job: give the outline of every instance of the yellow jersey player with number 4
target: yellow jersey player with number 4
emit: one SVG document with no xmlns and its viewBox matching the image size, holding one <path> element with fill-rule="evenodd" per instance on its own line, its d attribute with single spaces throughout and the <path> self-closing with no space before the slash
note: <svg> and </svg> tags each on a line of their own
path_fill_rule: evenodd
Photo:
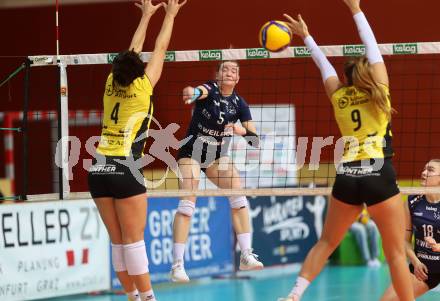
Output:
<svg viewBox="0 0 440 301">
<path fill-rule="evenodd" d="M 176 15 L 187 0 L 170 0 L 153 5 L 151 0 L 140 0 L 135 4 L 142 10 L 142 16 L 128 50 L 117 55 L 112 64 L 112 72 L 107 78 L 104 95 L 104 111 L 101 138 L 95 159 L 88 173 L 89 189 L 110 237 L 112 252 L 112 265 L 129 301 L 156 301 L 152 288 L 148 265 L 144 235 L 147 217 L 147 194 L 140 161 L 152 116 L 153 106 L 151 99 L 154 87 L 161 76 L 167 48 L 169 44 Z M 164 19 L 148 64 L 144 64 L 140 57 L 146 35 L 146 31 L 151 17 L 160 7 L 164 7 L 166 12 Z"/>
<path fill-rule="evenodd" d="M 301 37 L 311 53 L 311 57 L 320 70 L 326 92 L 332 103 L 336 120 L 344 140 L 342 160 L 338 164 L 337 173 L 330 200 L 322 236 L 308 254 L 294 285 L 287 298 L 280 299 L 286 301 L 299 301 L 307 287 L 321 271 L 330 255 L 340 243 L 349 228 L 361 212 L 365 203 L 382 236 L 384 251 L 388 262 L 392 280 L 398 298 L 402 301 L 414 301 L 410 273 L 406 263 L 404 236 L 405 230 L 405 214 L 396 180 L 396 175 L 391 160 L 393 153 L 391 146 L 391 132 L 390 128 L 392 111 L 388 88 L 389 82 L 387 70 L 372 30 L 360 6 L 360 0 L 343 0 L 351 12 L 361 39 L 365 47 L 365 56 L 352 58 L 344 65 L 345 83 L 340 81 L 335 70 L 309 33 L 306 24 L 299 14 L 297 21 L 287 14 L 288 25 L 293 33 Z M 358 299 L 353 294 L 352 299 Z"/>
</svg>

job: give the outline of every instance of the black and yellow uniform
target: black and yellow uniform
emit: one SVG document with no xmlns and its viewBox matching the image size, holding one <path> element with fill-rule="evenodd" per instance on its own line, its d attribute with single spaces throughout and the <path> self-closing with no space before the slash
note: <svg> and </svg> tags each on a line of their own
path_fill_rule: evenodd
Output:
<svg viewBox="0 0 440 301">
<path fill-rule="evenodd" d="M 425 241 L 425 237 L 430 237 L 437 241 L 440 241 L 440 203 L 429 203 L 425 195 L 421 195 L 417 196 L 410 196 L 408 199 L 408 203 L 412 225 L 412 231 L 414 235 L 414 252 L 419 260 L 428 268 L 428 278 L 424 282 L 428 285 L 429 289 L 435 288 L 440 282 L 440 253 L 432 250 Z M 410 270 L 414 275 L 414 266 L 410 263 Z"/>
<path fill-rule="evenodd" d="M 101 137 L 97 151 L 98 159 L 89 170 L 89 187 L 93 197 L 107 197 L 124 198 L 146 192 L 143 176 L 142 169 L 130 170 L 129 163 L 142 157 L 148 130 L 151 122 L 153 111 L 153 106 L 151 99 L 153 88 L 146 75 L 135 79 L 128 87 L 121 87 L 112 81 L 114 75 L 110 74 L 107 79 L 103 102 L 104 108 Z"/>
<path fill-rule="evenodd" d="M 336 120 L 345 143 L 344 153 L 342 158 L 342 162 L 337 169 L 337 174 L 332 194 L 338 200 L 351 204 L 363 204 L 372 205 L 388 199 L 399 192 L 396 182 L 396 174 L 391 162 L 392 155 L 393 157 L 391 124 L 385 113 L 375 106 L 367 94 L 353 86 L 339 88 L 332 96 L 331 100 Z M 387 105 L 391 107 L 389 88 L 384 85 L 380 85 L 387 97 Z"/>
</svg>

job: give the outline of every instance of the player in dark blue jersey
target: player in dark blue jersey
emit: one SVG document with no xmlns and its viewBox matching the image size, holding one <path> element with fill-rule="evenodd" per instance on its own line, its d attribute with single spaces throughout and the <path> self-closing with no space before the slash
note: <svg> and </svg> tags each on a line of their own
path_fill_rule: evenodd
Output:
<svg viewBox="0 0 440 301">
<path fill-rule="evenodd" d="M 414 291 L 414 296 L 418 297 L 437 286 L 440 282 L 440 245 L 435 242 L 440 240 L 440 194 L 428 194 L 426 195 L 414 196 L 409 198 L 407 209 L 407 254 L 410 261 L 410 269 L 413 275 L 412 280 Z M 440 159 L 433 159 L 426 164 L 421 176 L 421 185 L 427 187 L 440 187 Z M 390 286 L 380 301 L 397 301 L 398 299 L 394 290 L 393 286 Z M 414 247 L 412 245 L 412 236 L 414 235 L 415 242 Z"/>
<path fill-rule="evenodd" d="M 233 134 L 245 137 L 251 145 L 258 147 L 258 139 L 249 108 L 245 100 L 236 93 L 235 87 L 239 80 L 239 64 L 234 61 L 226 61 L 220 64 L 217 72 L 216 81 L 211 81 L 196 87 L 186 87 L 183 91 L 183 101 L 188 104 L 195 102 L 193 116 L 187 134 L 190 139 L 179 151 L 178 162 L 182 178 L 179 182 L 180 189 L 190 190 L 198 188 L 199 184 L 200 171 L 202 170 L 210 180 L 220 188 L 225 189 L 235 189 L 242 188 L 239 173 L 228 156 L 228 148 Z M 190 281 L 185 271 L 183 261 L 184 250 L 191 224 L 191 218 L 194 212 L 196 197 L 189 197 L 180 200 L 174 220 L 173 229 L 173 238 L 174 242 L 173 251 L 174 262 L 171 272 L 171 280 L 175 282 L 185 282 Z M 232 214 L 233 225 L 241 251 L 240 264 L 240 270 L 249 270 L 262 269 L 263 265 L 252 252 L 251 243 L 251 231 L 247 196 L 229 197 Z M 241 125 L 236 124 L 239 120 Z"/>
</svg>

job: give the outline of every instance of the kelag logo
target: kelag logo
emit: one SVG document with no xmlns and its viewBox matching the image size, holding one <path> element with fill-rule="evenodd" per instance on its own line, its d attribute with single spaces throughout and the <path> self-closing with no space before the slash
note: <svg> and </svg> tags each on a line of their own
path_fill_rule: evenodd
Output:
<svg viewBox="0 0 440 301">
<path fill-rule="evenodd" d="M 114 60 L 118 54 L 119 53 L 111 53 L 107 54 L 107 62 L 110 64 L 112 64 Z"/>
<path fill-rule="evenodd" d="M 249 48 L 251 49 L 246 49 L 246 54 L 248 59 L 263 59 L 268 58 L 270 57 L 269 53 L 266 49 L 262 48 Z"/>
<path fill-rule="evenodd" d="M 199 59 L 202 61 L 221 60 L 222 60 L 222 54 L 221 50 L 200 50 L 199 53 Z"/>
<path fill-rule="evenodd" d="M 418 47 L 416 43 L 406 43 L 402 44 L 394 44 L 393 47 L 393 54 L 417 54 L 418 52 Z"/>
<path fill-rule="evenodd" d="M 175 51 L 168 51 L 166 52 L 165 61 L 168 62 L 172 62 L 176 61 L 176 56 Z"/>
<path fill-rule="evenodd" d="M 307 57 L 311 56 L 311 52 L 309 51 L 307 47 L 295 47 L 294 50 L 294 56 L 297 57 Z"/>
<path fill-rule="evenodd" d="M 363 45 L 345 45 L 343 48 L 343 55 L 346 56 L 361 56 L 365 54 L 365 46 Z"/>
</svg>

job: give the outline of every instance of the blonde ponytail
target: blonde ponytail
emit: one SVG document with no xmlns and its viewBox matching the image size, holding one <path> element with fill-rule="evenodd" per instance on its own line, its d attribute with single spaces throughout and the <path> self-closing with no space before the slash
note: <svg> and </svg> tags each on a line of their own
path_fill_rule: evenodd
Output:
<svg viewBox="0 0 440 301">
<path fill-rule="evenodd" d="M 386 115 L 388 120 L 391 120 L 391 114 L 395 112 L 394 109 L 389 106 L 387 100 L 387 96 L 384 90 L 374 79 L 371 71 L 370 66 L 366 57 L 356 57 L 349 61 L 345 65 L 345 73 L 348 81 L 348 85 L 352 85 L 361 91 L 367 94 L 370 99 L 378 110 L 382 111 Z"/>
</svg>

